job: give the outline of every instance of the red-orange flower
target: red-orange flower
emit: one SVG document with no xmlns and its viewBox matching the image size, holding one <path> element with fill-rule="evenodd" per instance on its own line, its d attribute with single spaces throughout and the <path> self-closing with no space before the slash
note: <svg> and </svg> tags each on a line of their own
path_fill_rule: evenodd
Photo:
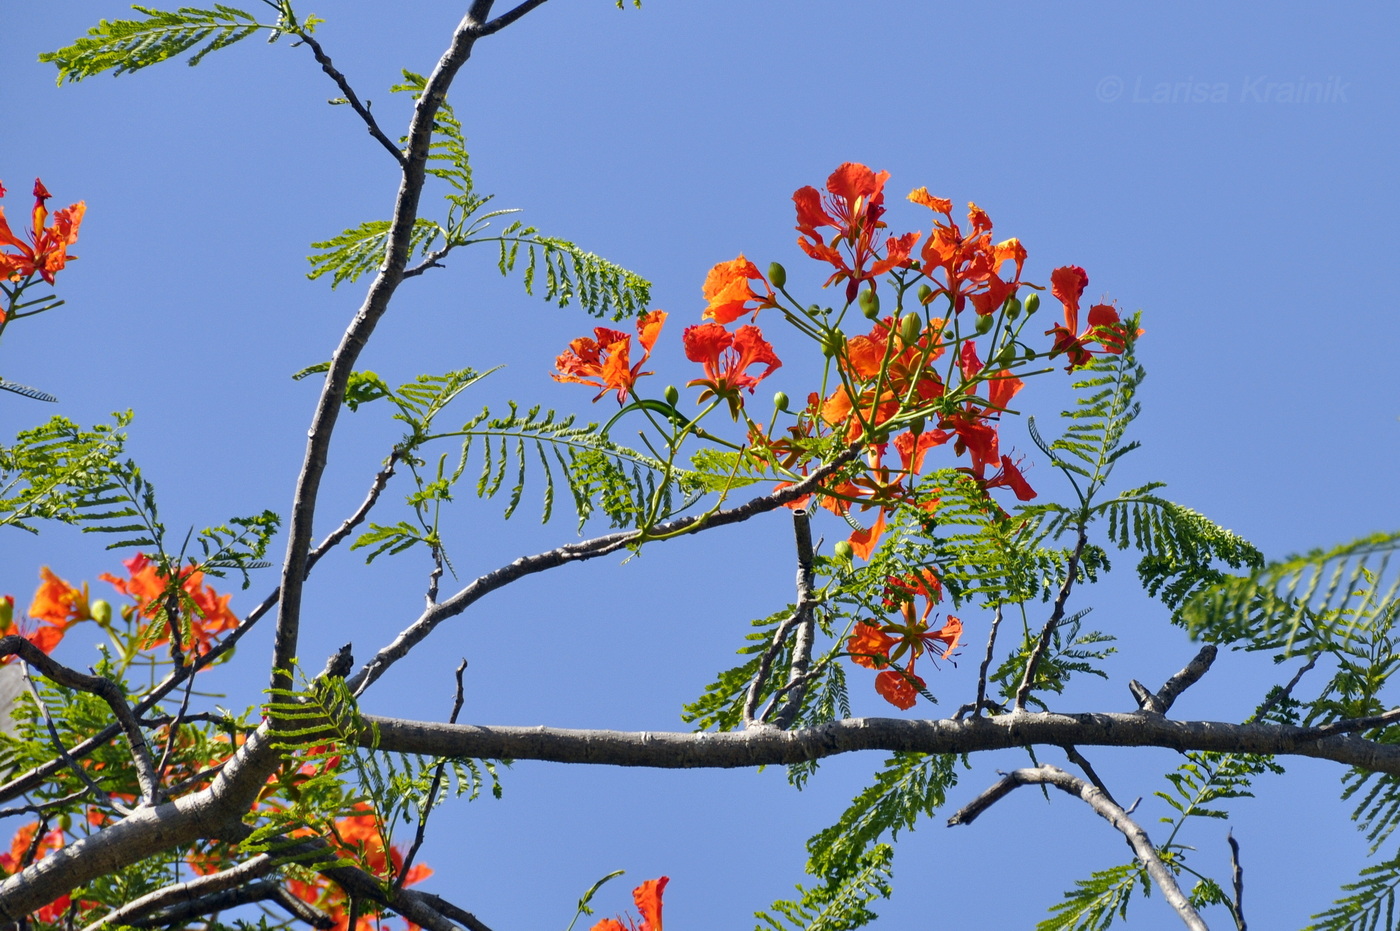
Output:
<svg viewBox="0 0 1400 931">
<path fill-rule="evenodd" d="M 824 285 L 846 280 L 846 301 L 854 300 L 862 282 L 869 282 L 874 289 L 877 277 L 907 262 L 920 233 L 913 232 L 883 240 L 885 258 L 878 258 L 882 243 L 879 232 L 887 226 L 881 219 L 885 211 L 883 187 L 889 176 L 888 172 L 875 172 L 860 163 L 843 163 L 829 177 L 826 184 L 827 197 L 808 185 L 793 194 L 797 217 L 798 244 L 809 256 L 830 263 L 836 270 Z M 836 230 L 829 244 L 817 229 L 826 227 Z M 837 245 L 844 245 L 850 255 L 850 261 L 838 250 Z"/>
<path fill-rule="evenodd" d="M 633 900 L 641 916 L 640 923 L 634 921 L 630 915 L 626 917 L 626 925 L 622 920 L 611 918 L 601 920 L 592 927 L 591 931 L 662 931 L 662 898 L 665 888 L 669 881 L 669 877 L 664 876 L 657 879 L 645 881 L 633 890 Z"/>
<path fill-rule="evenodd" d="M 191 566 L 181 570 L 180 588 L 196 608 L 195 616 L 189 619 L 198 651 L 205 654 L 211 649 L 217 634 L 235 629 L 240 620 L 228 607 L 232 595 L 219 595 L 210 587 L 203 585 L 203 573 Z M 104 573 L 98 577 L 112 584 L 118 591 L 131 597 L 137 602 L 136 609 L 144 618 L 153 619 L 161 616 L 163 596 L 167 593 L 168 577 L 155 563 L 142 553 L 122 562 L 129 572 L 129 580 Z M 169 638 L 167 629 L 145 643 L 155 646 L 167 643 Z"/>
<path fill-rule="evenodd" d="M 906 579 L 888 579 L 886 605 L 899 609 L 900 620 L 884 623 L 860 622 L 847 642 L 847 652 L 858 665 L 883 670 L 875 679 L 876 690 L 888 701 L 904 710 L 912 707 L 925 683 L 914 671 L 917 659 L 926 652 L 948 658 L 961 640 L 962 624 L 959 618 L 949 615 L 940 629 L 930 630 L 928 619 L 935 604 L 942 598 L 942 586 L 932 571 L 926 569 Z M 924 600 L 923 612 L 916 617 L 915 598 Z M 907 662 L 901 669 L 898 662 L 907 656 Z"/>
<path fill-rule="evenodd" d="M 1051 275 L 1052 293 L 1064 306 L 1065 324 L 1056 324 L 1045 333 L 1056 338 L 1050 355 L 1065 354 L 1070 363 L 1066 368 L 1070 370 L 1087 364 L 1093 358 L 1087 344 L 1098 341 L 1105 353 L 1117 354 L 1122 352 L 1128 335 L 1115 308 L 1106 304 L 1095 304 L 1089 310 L 1086 330 L 1079 332 L 1079 301 L 1088 283 L 1087 273 L 1079 266 L 1066 266 L 1054 270 Z"/>
<path fill-rule="evenodd" d="M 943 215 L 944 220 L 935 220 L 933 230 L 920 251 L 920 270 L 930 281 L 933 290 L 926 299 L 926 303 L 941 295 L 947 297 L 955 312 L 961 312 L 970 300 L 979 315 L 989 315 L 996 312 L 1006 300 L 1016 294 L 1027 253 L 1019 240 L 1013 238 L 994 244 L 991 236 L 992 222 L 986 212 L 975 204 L 969 202 L 968 219 L 972 229 L 967 235 L 951 220 L 951 200 L 931 196 L 925 187 L 911 192 L 908 199 Z M 1014 271 L 1008 279 L 1001 270 L 1007 261 L 1014 263 Z M 942 282 L 934 276 L 942 272 Z"/>
<path fill-rule="evenodd" d="M 685 328 L 683 336 L 684 351 L 688 359 L 704 366 L 705 377 L 688 382 L 687 387 L 704 387 L 698 399 L 701 403 L 713 396 L 727 401 L 732 415 L 736 420 L 742 403 L 741 389 L 747 388 L 752 394 L 756 385 L 782 364 L 757 327 L 745 325 L 732 334 L 718 323 L 705 323 Z M 757 365 L 767 366 L 757 375 L 750 374 L 749 369 Z"/>
<path fill-rule="evenodd" d="M 12 875 L 24 868 L 26 856 L 32 856 L 31 863 L 42 859 L 50 853 L 63 847 L 65 842 L 63 828 L 55 828 L 42 835 L 34 847 L 38 823 L 30 823 L 19 828 L 12 839 L 10 850 L 0 854 L 0 869 L 7 875 Z M 51 903 L 31 913 L 39 920 L 45 922 L 60 922 L 71 905 L 71 897 L 66 894 Z"/>
<path fill-rule="evenodd" d="M 610 390 L 616 390 L 619 404 L 625 403 L 638 377 L 653 374 L 641 370 L 658 338 L 667 315 L 664 311 L 656 310 L 642 316 L 637 322 L 638 340 L 643 349 L 642 358 L 634 365 L 630 365 L 631 336 L 623 332 L 603 327 L 594 328 L 594 338 L 581 337 L 572 341 L 569 348 L 556 359 L 554 381 L 585 384 L 601 388 L 593 400 L 597 401 Z"/>
<path fill-rule="evenodd" d="M 721 324 L 727 324 L 750 312 L 756 316 L 758 311 L 767 307 L 776 306 L 773 289 L 754 264 L 741 254 L 736 259 L 715 265 L 710 271 L 703 286 L 703 294 L 708 304 L 702 316 Z M 766 294 L 757 293 L 748 282 L 761 281 L 766 289 Z"/>
<path fill-rule="evenodd" d="M 85 211 L 85 202 L 79 202 L 54 213 L 54 224 L 47 226 L 48 214 L 45 203 L 52 196 L 37 178 L 34 187 L 35 205 L 32 212 L 32 227 L 28 234 L 28 243 L 20 239 L 13 233 L 0 206 L 0 246 L 8 246 L 19 250 L 18 254 L 0 252 L 0 278 L 21 279 L 37 273 L 49 284 L 53 284 L 56 273 L 64 268 L 68 259 L 67 247 L 77 241 L 79 228 Z"/>
<path fill-rule="evenodd" d="M 387 856 L 376 816 L 368 804 L 361 802 L 358 806 L 362 813 L 336 820 L 330 842 L 343 854 L 382 880 L 388 881 L 396 877 L 403 865 L 403 855 L 397 846 L 390 846 Z M 350 931 L 348 899 L 343 889 L 334 882 L 321 886 L 292 879 L 286 886 L 292 894 L 326 911 L 335 922 L 334 931 Z M 414 864 L 407 872 L 402 885 L 412 885 L 430 876 L 433 871 L 424 865 Z M 352 931 L 375 931 L 382 923 L 372 915 L 361 915 Z M 416 931 L 417 925 L 406 921 L 408 931 Z"/>
</svg>

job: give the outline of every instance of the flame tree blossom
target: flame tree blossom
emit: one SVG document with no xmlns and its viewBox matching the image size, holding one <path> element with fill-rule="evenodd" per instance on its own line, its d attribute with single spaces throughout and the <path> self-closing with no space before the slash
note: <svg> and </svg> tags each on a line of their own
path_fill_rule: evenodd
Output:
<svg viewBox="0 0 1400 931">
<path fill-rule="evenodd" d="M 637 324 L 638 340 L 644 352 L 636 364 L 630 365 L 631 336 L 623 332 L 603 327 L 595 328 L 593 338 L 581 337 L 572 341 L 566 351 L 557 357 L 553 379 L 559 382 L 586 384 L 601 389 L 594 398 L 595 402 L 610 390 L 616 391 L 619 404 L 625 404 L 638 378 L 653 373 L 641 371 L 657 340 L 667 315 L 664 311 L 654 310 L 639 318 Z"/>
<path fill-rule="evenodd" d="M 755 317 L 760 310 L 777 306 L 774 290 L 754 264 L 741 254 L 736 259 L 716 264 L 708 274 L 702 290 L 708 304 L 702 316 L 720 324 L 729 324 L 745 314 L 752 313 Z M 760 294 L 750 285 L 750 281 L 761 281 L 767 293 Z"/>
<path fill-rule="evenodd" d="M 52 197 L 40 180 L 36 179 L 33 190 L 35 202 L 32 212 L 32 225 L 26 242 L 15 235 L 5 217 L 3 207 L 0 207 L 0 245 L 18 250 L 17 253 L 0 252 L 0 279 L 21 280 L 37 274 L 51 286 L 54 282 L 56 274 L 64 268 L 68 260 L 77 258 L 67 254 L 67 248 L 77 240 L 80 225 L 86 209 L 83 201 L 55 212 L 52 225 L 46 225 L 49 217 L 45 202 Z M 4 188 L 0 185 L 0 196 L 4 195 Z"/>
<path fill-rule="evenodd" d="M 958 646 L 963 628 L 959 617 L 948 615 L 940 629 L 930 630 L 929 619 L 934 607 L 942 598 L 942 585 L 931 570 L 926 569 L 906 579 L 890 578 L 887 582 L 886 605 L 898 608 L 900 620 L 879 624 L 869 620 L 858 623 L 847 642 L 847 652 L 856 664 L 869 668 L 883 670 L 876 676 L 875 688 L 888 702 L 904 710 L 913 707 L 919 691 L 926 687 L 926 682 L 914 672 L 916 660 L 926 652 L 947 659 Z M 915 617 L 915 598 L 923 599 L 923 612 Z M 906 655 L 909 659 L 902 669 L 898 664 Z"/>
<path fill-rule="evenodd" d="M 974 203 L 969 203 L 968 218 L 971 231 L 965 235 L 951 217 L 951 200 L 930 195 L 926 188 L 920 187 L 907 196 L 911 202 L 924 206 L 943 216 L 944 220 L 935 220 L 934 229 L 920 251 L 920 269 L 929 280 L 931 290 L 924 300 L 925 305 L 941 295 L 946 297 L 955 312 L 961 313 L 969 300 L 979 315 L 986 316 L 997 312 L 1009 298 L 1014 296 L 1021 285 L 1021 273 L 1028 253 L 1018 239 L 1012 238 L 993 244 L 991 233 L 993 224 L 987 213 Z M 1013 263 L 1014 269 L 1009 278 L 1002 272 L 1007 261 Z M 941 272 L 942 280 L 935 276 Z"/>
<path fill-rule="evenodd" d="M 1068 371 L 1088 364 L 1093 356 L 1087 344 L 1097 342 L 1106 354 L 1122 353 L 1127 335 L 1119 315 L 1113 306 L 1105 304 L 1092 305 L 1088 312 L 1086 329 L 1079 333 L 1080 298 L 1088 284 L 1088 275 L 1082 267 L 1066 266 L 1053 270 L 1051 277 L 1051 292 L 1063 305 L 1065 322 L 1054 326 L 1045 333 L 1055 337 L 1051 357 L 1064 354 L 1069 361 Z M 1133 337 L 1142 335 L 1140 331 Z"/>
<path fill-rule="evenodd" d="M 881 218 L 885 212 L 883 187 L 890 175 L 886 170 L 878 173 L 859 163 L 843 163 L 827 179 L 825 196 L 811 186 L 802 187 L 792 195 L 797 217 L 798 245 L 810 257 L 830 263 L 836 269 L 823 286 L 846 280 L 845 298 L 848 302 L 854 300 L 862 283 L 868 282 L 873 291 L 880 276 L 906 263 L 921 234 L 917 232 L 887 238 L 880 232 L 887 227 Z M 823 228 L 835 229 L 829 243 L 818 230 Z M 845 246 L 850 256 L 850 262 L 837 246 Z M 879 258 L 882 244 L 885 255 Z"/>
<path fill-rule="evenodd" d="M 758 383 L 783 364 L 757 327 L 745 325 L 732 334 L 721 325 L 713 322 L 687 327 L 683 334 L 684 351 L 688 359 L 704 366 L 704 377 L 687 382 L 687 387 L 703 387 L 698 399 L 702 403 L 710 397 L 722 399 L 728 403 L 731 415 L 736 420 L 743 404 L 741 390 L 747 388 L 751 394 Z M 748 370 L 757 364 L 767 366 L 755 376 Z"/>
<path fill-rule="evenodd" d="M 212 647 L 218 634 L 235 629 L 240 620 L 228 607 L 232 595 L 220 595 L 211 588 L 203 584 L 203 572 L 190 566 L 180 571 L 180 589 L 196 609 L 195 616 L 189 618 L 194 643 L 200 653 L 207 653 Z M 98 577 L 112 584 L 115 589 L 136 600 L 135 612 L 148 619 L 163 618 L 163 599 L 169 590 L 168 577 L 157 564 L 143 554 L 139 554 L 122 562 L 129 575 L 128 580 L 104 573 Z M 168 629 L 147 642 L 153 646 L 169 642 Z"/>
<path fill-rule="evenodd" d="M 600 920 L 589 931 L 662 931 L 662 898 L 665 888 L 669 881 L 669 877 L 664 876 L 657 879 L 645 881 L 633 890 L 634 902 L 641 916 L 640 923 L 635 922 L 631 916 L 626 916 L 626 924 L 619 918 L 611 918 Z"/>
</svg>

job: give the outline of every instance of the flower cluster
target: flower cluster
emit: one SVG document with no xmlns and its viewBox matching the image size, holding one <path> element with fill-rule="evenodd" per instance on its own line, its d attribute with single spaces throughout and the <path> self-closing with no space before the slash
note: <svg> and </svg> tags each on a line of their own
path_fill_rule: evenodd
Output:
<svg viewBox="0 0 1400 931">
<path fill-rule="evenodd" d="M 195 608 L 194 616 L 190 618 L 190 627 L 198 653 L 207 653 L 221 633 L 235 629 L 240 619 L 228 608 L 231 595 L 219 595 L 211 588 L 203 584 L 203 573 L 191 566 L 180 571 L 180 590 L 183 594 L 182 599 Z M 110 583 L 120 592 L 136 600 L 134 608 L 124 609 L 124 614 L 135 613 L 148 620 L 163 619 L 164 600 L 171 592 L 168 575 L 154 562 L 143 554 L 122 561 L 130 576 L 127 580 L 105 573 L 98 577 Z M 168 643 L 169 635 L 168 629 L 161 631 L 143 631 L 143 643 L 154 646 Z"/>
<path fill-rule="evenodd" d="M 959 497 L 995 521 L 1010 518 L 990 494 L 1003 488 L 1022 503 L 1036 498 L 1023 457 L 1007 447 L 998 431 L 1029 376 L 1052 372 L 1052 368 L 1029 369 L 1035 361 L 1066 357 L 1070 371 L 1089 364 L 1096 354 L 1121 353 L 1135 336 L 1109 304 L 1094 304 L 1080 327 L 1080 301 L 1089 278 L 1077 265 L 1053 269 L 1048 290 L 1063 308 L 1064 321 L 1039 334 L 1028 325 L 1047 287 L 1024 279 L 1028 253 L 1018 238 L 997 238 L 988 211 L 970 202 L 965 220 L 954 220 L 952 202 L 919 187 L 907 200 L 932 212 L 931 229 L 898 233 L 888 229 L 885 188 L 890 174 L 847 162 L 828 176 L 823 191 L 807 185 L 793 193 L 799 249 L 830 270 L 822 287 L 841 285 L 844 307 L 803 306 L 789 294 L 786 269 L 774 262 L 765 273 L 744 255 L 712 266 L 702 286 L 704 322 L 684 328 L 683 353 L 704 372 L 687 382 L 705 409 L 689 420 L 674 410 L 680 393 L 668 387 L 663 402 L 635 398 L 641 363 L 630 364 L 630 335 L 599 327 L 593 339 L 577 339 L 557 361 L 555 378 L 615 391 L 624 410 L 665 411 L 676 433 L 662 442 L 673 457 L 689 437 L 717 441 L 746 475 L 769 471 L 777 488 L 793 484 L 829 462 L 834 452 L 861 455 L 811 494 L 788 505 L 804 508 L 815 501 L 856 527 L 841 544 L 843 558 L 872 559 L 899 511 L 924 523 L 948 495 L 949 481 L 959 482 Z M 854 661 L 878 670 L 876 689 L 899 708 L 911 707 L 923 683 L 913 669 L 916 658 L 936 648 L 946 657 L 961 637 L 961 620 L 950 615 L 936 630 L 928 622 L 939 591 L 937 579 L 926 569 L 897 607 L 901 620 L 858 623 L 847 647 Z M 821 349 L 823 381 L 801 410 L 790 410 L 783 392 L 775 398 L 774 421 L 766 428 L 744 412 L 745 398 L 783 363 L 754 321 L 764 312 L 778 316 Z M 722 403 L 746 428 L 743 444 L 724 441 L 700 428 L 699 421 Z M 637 326 L 645 362 L 656 343 L 663 312 L 653 310 Z M 931 450 L 948 447 L 953 460 L 936 477 L 922 475 Z M 868 331 L 850 325 L 853 307 L 870 322 Z M 881 315 L 879 291 L 895 312 Z M 865 525 L 855 524 L 854 511 L 867 512 Z"/>
</svg>

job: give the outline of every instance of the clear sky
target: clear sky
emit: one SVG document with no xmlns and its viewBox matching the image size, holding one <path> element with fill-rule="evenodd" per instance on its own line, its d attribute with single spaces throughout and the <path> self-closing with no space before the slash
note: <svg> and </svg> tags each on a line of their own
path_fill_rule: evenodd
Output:
<svg viewBox="0 0 1400 931">
<path fill-rule="evenodd" d="M 1395 286 L 1386 272 L 1396 246 L 1397 7 L 1388 3 L 996 3 L 656 0 L 619 12 L 609 0 L 554 0 L 479 47 L 451 93 L 469 140 L 478 188 L 547 234 L 569 238 L 653 280 L 655 305 L 674 314 L 656 377 L 679 383 L 691 376 L 675 337 L 699 316 L 705 271 L 742 251 L 761 265 L 780 259 L 816 301 L 821 277 L 796 251 L 790 194 L 850 160 L 891 172 L 891 224 L 914 229 L 925 217 L 898 198 L 914 187 L 980 206 L 1030 250 L 1029 281 L 1071 262 L 1089 270 L 1089 297 L 1144 311 L 1142 450 L 1124 464 L 1122 482 L 1166 481 L 1168 495 L 1241 533 L 1274 557 L 1400 525 L 1394 486 L 1400 437 Z M 303 49 L 251 41 L 205 60 L 60 88 L 36 56 L 127 10 L 121 2 L 14 5 L 0 31 L 0 167 L 11 215 L 23 213 L 29 181 L 40 174 L 60 205 L 87 200 L 78 261 L 59 278 L 66 308 L 6 332 L 0 375 L 59 395 L 57 406 L 0 396 L 0 434 L 7 436 L 56 412 L 85 423 L 134 407 L 131 448 L 158 489 L 168 525 L 201 527 L 268 507 L 286 514 L 316 387 L 289 374 L 329 356 L 363 289 L 305 280 L 307 244 L 389 211 L 396 172 Z M 631 883 L 668 873 L 667 918 L 672 929 L 737 928 L 802 878 L 803 840 L 832 821 L 880 760 L 834 760 L 799 795 L 781 773 L 660 773 L 520 764 L 505 774 L 505 799 L 450 803 L 439 814 L 423 858 L 439 872 L 428 884 L 498 928 L 564 928 L 579 894 L 606 871 L 629 871 L 599 900 L 605 915 L 623 909 Z M 471 660 L 464 721 L 680 730 L 679 712 L 732 657 L 748 624 L 791 598 L 792 562 L 786 516 L 656 546 L 626 566 L 604 560 L 532 580 L 478 604 L 368 694 L 367 711 L 445 718 L 458 657 Z M 900 846 L 880 928 L 1029 928 L 1075 879 L 1129 857 L 1120 837 L 1076 801 L 1023 792 L 966 829 L 928 822 Z M 523 296 L 517 280 L 500 281 L 485 250 L 406 284 L 360 364 L 394 381 L 459 367 L 508 366 L 461 400 L 461 419 L 511 398 L 603 419 L 583 389 L 547 379 L 555 355 L 594 321 Z M 1334 766 L 1297 762 L 1237 808 L 1252 926 L 1299 927 L 1366 863 L 1366 841 L 1347 823 Z M 386 93 L 401 69 L 430 71 L 466 4 L 342 2 L 298 7 L 327 18 L 317 36 L 393 136 L 409 101 Z M 311 666 L 349 639 L 363 659 L 417 613 L 429 566 L 414 556 L 366 567 L 344 551 L 312 577 L 301 653 Z M 1113 688 L 1086 681 L 1054 704 L 1062 710 L 1128 710 L 1127 676 L 1158 684 L 1196 651 L 1159 608 L 1135 595 L 1129 555 L 1106 584 L 1082 594 L 1092 624 L 1120 637 Z M 458 503 L 446 539 L 464 578 L 574 537 L 568 517 L 539 528 L 536 496 L 503 528 L 500 501 Z M 355 505 L 397 434 L 383 409 L 342 417 L 319 515 L 322 533 Z M 99 541 L 57 531 L 0 538 L 0 591 L 27 596 L 43 563 L 73 582 L 118 569 Z M 1262 697 L 1269 658 L 1228 653 L 1174 711 L 1184 716 L 1238 720 Z M 1174 754 L 1099 750 L 1090 756 L 1121 800 L 1142 796 L 1145 826 L 1166 810 L 1152 798 Z M 233 675 L 218 681 L 233 706 L 257 701 L 271 629 L 245 640 Z M 972 694 L 977 661 L 967 655 L 929 680 L 944 715 Z M 1011 752 L 978 763 L 955 788 L 954 807 L 1027 758 Z M 1225 876 L 1224 823 L 1195 828 L 1200 861 Z M 1175 921 L 1158 896 L 1133 906 L 1130 928 L 1170 928 Z M 1032 383 L 1026 407 L 1052 422 L 1060 395 Z M 892 711 L 853 676 L 858 714 Z M 233 604 L 247 610 L 276 583 L 269 571 Z M 795 365 L 768 382 L 796 394 L 808 391 Z M 1054 495 L 1052 470 L 1042 464 L 1030 481 Z M 964 617 L 976 645 L 988 618 Z"/>
</svg>

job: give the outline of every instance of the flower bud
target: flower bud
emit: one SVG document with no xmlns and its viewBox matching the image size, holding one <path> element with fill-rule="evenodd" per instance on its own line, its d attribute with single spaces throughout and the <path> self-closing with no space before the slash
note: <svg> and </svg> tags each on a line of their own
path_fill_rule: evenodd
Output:
<svg viewBox="0 0 1400 931">
<path fill-rule="evenodd" d="M 1037 351 L 1032 347 L 1026 346 L 1023 358 L 1028 361 L 1034 360 L 1037 356 Z"/>
<path fill-rule="evenodd" d="M 89 610 L 92 619 L 102 626 L 105 627 L 109 625 L 113 614 L 112 607 L 108 601 L 100 599 L 91 602 Z"/>
<path fill-rule="evenodd" d="M 13 596 L 8 595 L 0 596 L 0 628 L 8 629 L 12 622 L 14 602 Z"/>
<path fill-rule="evenodd" d="M 921 284 L 918 289 L 917 293 L 919 301 L 923 304 L 927 304 L 931 301 L 933 294 L 932 288 L 927 284 Z"/>
<path fill-rule="evenodd" d="M 678 403 L 679 397 L 678 389 L 673 385 L 668 385 L 663 392 L 663 397 L 666 402 L 673 407 Z"/>
<path fill-rule="evenodd" d="M 879 314 L 879 299 L 877 294 L 871 289 L 866 289 L 861 291 L 858 297 L 858 302 L 865 317 L 872 320 L 878 318 Z"/>
<path fill-rule="evenodd" d="M 1014 321 L 1020 314 L 1022 310 L 1022 303 L 1014 296 L 1007 299 L 1003 306 L 1003 310 L 1008 319 Z"/>
<path fill-rule="evenodd" d="M 784 267 L 778 262 L 771 262 L 768 268 L 768 281 L 776 288 L 781 289 L 785 287 L 786 281 L 786 272 Z"/>
<path fill-rule="evenodd" d="M 1040 296 L 1036 293 L 1031 293 L 1024 303 L 1024 308 L 1027 315 L 1033 315 L 1038 309 L 1040 305 Z"/>
<path fill-rule="evenodd" d="M 926 421 L 922 415 L 914 419 L 910 424 L 910 432 L 916 437 L 920 435 L 925 431 Z"/>
<path fill-rule="evenodd" d="M 976 322 L 976 331 L 979 335 L 983 335 L 987 333 L 992 329 L 995 322 L 991 315 L 978 315 Z"/>
<path fill-rule="evenodd" d="M 1008 343 L 995 355 L 994 362 L 998 365 L 1005 366 L 1016 360 L 1018 355 L 1015 343 Z"/>
<path fill-rule="evenodd" d="M 906 345 L 912 345 L 916 343 L 922 334 L 923 328 L 921 317 L 914 313 L 909 313 L 904 316 L 900 323 L 900 337 Z"/>
<path fill-rule="evenodd" d="M 852 545 L 846 540 L 840 540 L 834 544 L 834 553 L 837 558 L 850 562 L 854 555 L 854 551 Z"/>
<path fill-rule="evenodd" d="M 824 356 L 831 358 L 835 357 L 840 351 L 844 343 L 844 335 L 838 330 L 831 330 L 823 337 L 822 344 L 822 349 Z"/>
<path fill-rule="evenodd" d="M 774 406 L 776 411 L 788 411 L 789 399 L 785 392 L 779 391 L 774 395 Z"/>
</svg>

